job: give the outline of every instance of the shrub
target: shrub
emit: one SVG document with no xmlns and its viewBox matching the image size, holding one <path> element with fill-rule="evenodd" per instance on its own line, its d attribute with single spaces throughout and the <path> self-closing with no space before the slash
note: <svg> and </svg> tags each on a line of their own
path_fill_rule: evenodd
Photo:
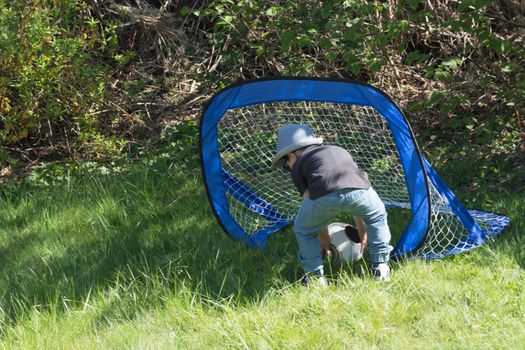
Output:
<svg viewBox="0 0 525 350">
<path fill-rule="evenodd" d="M 84 2 L 76 0 L 62 0 L 26 1 L 10 1 L 0 0 L 0 144 L 0 161 L 4 166 L 9 160 L 7 149 L 21 148 L 32 149 L 39 153 L 42 148 L 50 149 L 47 153 L 73 154 L 80 152 L 93 156 L 101 156 L 118 151 L 120 140 L 106 137 L 100 127 L 107 117 L 101 109 L 103 101 L 108 97 L 107 93 L 110 71 L 100 58 L 111 54 L 116 42 L 116 35 L 110 26 L 105 29 L 89 16 Z"/>
</svg>

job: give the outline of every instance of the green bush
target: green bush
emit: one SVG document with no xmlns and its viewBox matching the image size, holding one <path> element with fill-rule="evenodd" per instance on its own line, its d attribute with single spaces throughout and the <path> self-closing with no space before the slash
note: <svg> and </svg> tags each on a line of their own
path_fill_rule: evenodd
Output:
<svg viewBox="0 0 525 350">
<path fill-rule="evenodd" d="M 510 165 L 523 163 L 525 142 L 523 119 L 525 112 L 525 50 L 512 18 L 502 18 L 502 13 L 515 13 L 515 9 L 501 8 L 512 2 L 493 2 L 486 0 L 435 1 L 411 0 L 388 1 L 330 0 L 272 2 L 260 0 L 208 0 L 201 2 L 182 1 L 161 6 L 158 1 L 85 2 L 80 0 L 0 1 L 0 167 L 21 149 L 48 149 L 60 156 L 73 155 L 103 157 L 117 154 L 136 131 L 126 127 L 125 123 L 141 122 L 143 130 L 154 130 L 166 102 L 175 101 L 172 115 L 185 120 L 202 106 L 197 94 L 206 95 L 237 80 L 282 75 L 302 75 L 346 78 L 370 83 L 389 93 L 407 114 L 421 144 L 435 146 L 446 146 L 451 143 L 485 146 L 480 152 L 480 159 L 496 152 L 497 157 L 509 159 Z M 156 110 L 147 110 L 148 118 L 141 118 L 137 101 L 160 101 Z M 183 87 L 189 84 L 191 92 L 186 100 Z"/>
<path fill-rule="evenodd" d="M 496 28 L 498 22 L 487 15 L 486 10 L 489 0 L 463 0 L 454 6 L 435 2 L 435 8 L 419 0 L 406 0 L 398 2 L 372 2 L 363 0 L 287 1 L 278 5 L 264 0 L 216 0 L 210 2 L 203 11 L 183 8 L 181 14 L 205 17 L 210 20 L 209 36 L 211 45 L 216 47 L 223 54 L 223 67 L 243 69 L 247 74 L 311 75 L 338 76 L 374 82 L 380 80 L 380 76 L 392 73 L 383 69 L 403 66 L 417 68 L 416 72 L 424 74 L 426 78 L 441 82 L 451 82 L 466 78 L 469 63 L 479 64 L 497 73 L 516 76 L 518 88 L 503 94 L 510 103 L 522 100 L 524 75 L 523 64 L 525 53 L 523 46 L 504 38 L 504 33 Z M 466 37 L 465 44 L 457 41 L 461 36 Z M 486 79 L 478 84 L 489 84 Z"/>
<path fill-rule="evenodd" d="M 44 147 L 67 149 L 67 153 L 81 152 L 85 154 L 100 156 L 118 151 L 120 144 L 118 139 L 106 137 L 100 127 L 104 115 L 101 111 L 103 102 L 106 98 L 110 71 L 93 52 L 110 55 L 116 44 L 116 34 L 113 28 L 102 29 L 98 22 L 89 16 L 84 2 L 75 0 L 60 0 L 30 1 L 0 1 L 0 142 L 2 146 L 0 153 L 0 162 L 9 161 L 6 147 L 20 146 L 33 148 Z"/>
<path fill-rule="evenodd" d="M 380 70 L 386 57 L 384 49 L 387 42 L 400 41 L 409 28 L 407 20 L 393 21 L 383 28 L 383 22 L 376 19 L 386 8 L 384 4 L 361 1 L 288 1 L 278 7 L 270 2 L 258 0 L 232 1 L 223 0 L 212 2 L 203 13 L 214 22 L 213 29 L 212 44 L 224 48 L 224 64 L 244 65 L 267 61 L 270 65 L 268 73 L 275 73 L 282 63 L 283 69 L 279 73 L 287 75 L 318 75 L 321 69 L 331 67 L 340 69 L 344 75 L 367 79 Z M 334 75 L 335 71 L 329 71 L 329 75 Z"/>
</svg>

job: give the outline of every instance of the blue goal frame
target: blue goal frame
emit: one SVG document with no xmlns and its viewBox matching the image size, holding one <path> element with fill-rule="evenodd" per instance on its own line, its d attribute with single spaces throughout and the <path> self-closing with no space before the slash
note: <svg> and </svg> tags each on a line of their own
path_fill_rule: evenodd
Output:
<svg viewBox="0 0 525 350">
<path fill-rule="evenodd" d="M 489 238 L 479 226 L 427 161 L 422 156 L 411 128 L 404 114 L 387 94 L 370 85 L 352 81 L 328 79 L 288 77 L 247 81 L 230 86 L 218 92 L 209 102 L 205 108 L 201 117 L 199 135 L 200 158 L 203 177 L 210 203 L 215 216 L 222 227 L 232 238 L 242 241 L 248 245 L 263 248 L 269 235 L 287 226 L 289 222 L 268 203 L 262 199 L 244 184 L 223 169 L 219 152 L 217 124 L 228 110 L 258 104 L 295 101 L 325 102 L 372 107 L 387 121 L 400 157 L 405 176 L 412 214 L 409 222 L 391 256 L 396 257 L 415 253 L 423 244 L 428 233 L 431 219 L 431 205 L 429 179 L 438 190 L 453 212 L 469 233 L 467 242 L 479 245 Z M 251 235 L 247 234 L 231 215 L 227 197 L 228 188 L 234 188 L 229 192 L 251 209 L 274 224 Z"/>
</svg>

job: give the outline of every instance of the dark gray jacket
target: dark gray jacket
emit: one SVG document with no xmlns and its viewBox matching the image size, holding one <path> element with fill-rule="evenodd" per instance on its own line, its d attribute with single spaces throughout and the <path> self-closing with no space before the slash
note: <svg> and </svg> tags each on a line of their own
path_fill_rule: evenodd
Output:
<svg viewBox="0 0 525 350">
<path fill-rule="evenodd" d="M 314 200 L 335 191 L 345 189 L 367 189 L 371 187 L 367 173 L 361 170 L 354 161 L 350 153 L 341 147 L 328 145 L 315 145 L 305 148 L 303 152 L 298 158 L 291 170 L 292 180 L 302 195 L 308 188 L 310 199 Z"/>
</svg>

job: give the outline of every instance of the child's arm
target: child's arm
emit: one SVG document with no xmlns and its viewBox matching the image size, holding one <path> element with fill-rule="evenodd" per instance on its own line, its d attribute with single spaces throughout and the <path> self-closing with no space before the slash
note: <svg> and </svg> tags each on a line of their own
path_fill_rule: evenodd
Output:
<svg viewBox="0 0 525 350">
<path fill-rule="evenodd" d="M 357 227 L 361 243 L 361 249 L 363 253 L 365 249 L 367 244 L 367 228 L 366 224 L 360 217 L 354 216 L 353 217 Z"/>
</svg>

